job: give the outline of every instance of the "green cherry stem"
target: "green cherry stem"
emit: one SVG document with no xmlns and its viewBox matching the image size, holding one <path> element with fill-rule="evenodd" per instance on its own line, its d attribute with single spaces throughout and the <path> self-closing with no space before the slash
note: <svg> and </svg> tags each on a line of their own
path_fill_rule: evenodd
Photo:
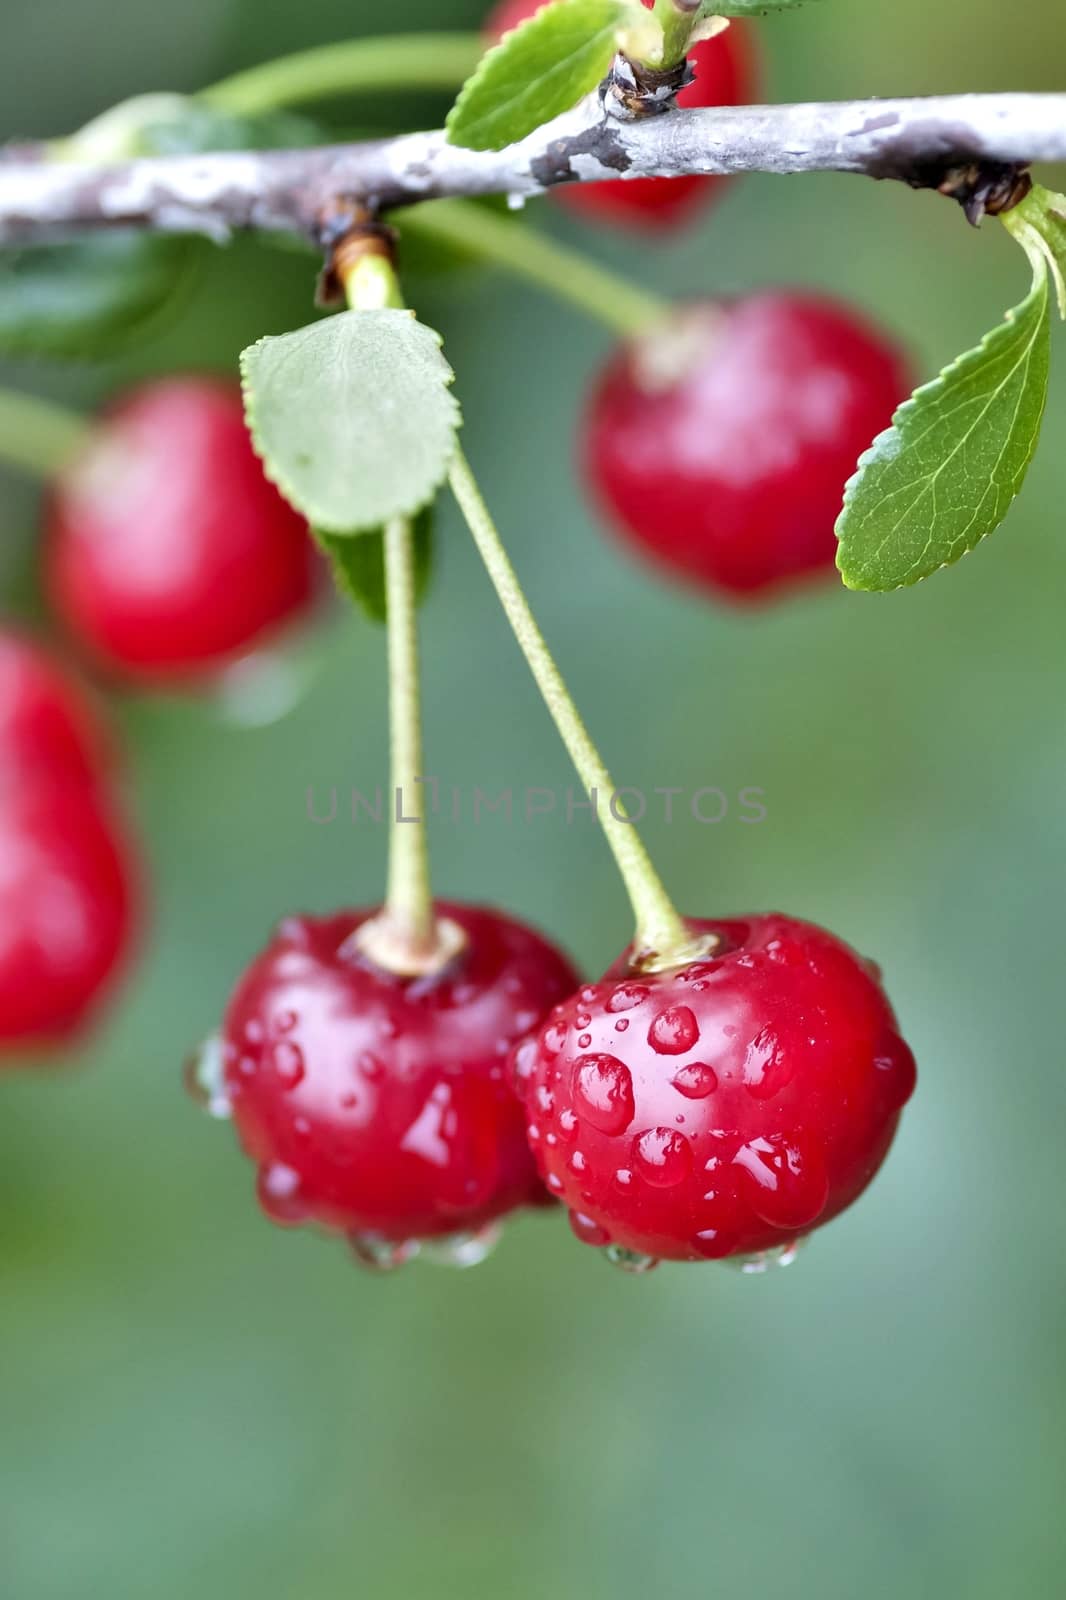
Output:
<svg viewBox="0 0 1066 1600">
<path fill-rule="evenodd" d="M 383 532 L 387 610 L 391 782 L 389 856 L 386 899 L 381 914 L 363 925 L 356 937 L 361 951 L 378 965 L 401 976 L 421 976 L 437 971 L 463 947 L 463 936 L 455 925 L 436 918 L 432 895 L 423 783 L 424 770 L 417 616 L 417 592 L 413 529 L 409 518 L 389 520 Z M 389 257 L 373 251 L 359 255 L 343 276 L 348 305 L 357 312 L 402 308 L 403 300 L 395 270 Z"/>
<path fill-rule="evenodd" d="M 397 948 L 410 952 L 418 970 L 436 951 L 436 921 L 433 909 L 423 786 L 417 782 L 424 772 L 414 552 L 411 523 L 406 519 L 391 520 L 384 530 L 390 700 L 390 739 L 393 805 L 391 809 L 388 878 L 384 921 Z"/>
<path fill-rule="evenodd" d="M 396 214 L 399 225 L 468 252 L 538 286 L 629 338 L 668 318 L 672 308 L 667 300 L 640 288 L 545 235 L 481 205 L 461 200 L 427 202 Z"/>
<path fill-rule="evenodd" d="M 624 882 L 636 918 L 636 963 L 646 970 L 669 969 L 706 952 L 706 942 L 694 937 L 673 905 L 632 822 L 628 818 L 609 773 L 586 728 L 540 630 L 471 469 L 461 450 L 457 450 L 450 473 L 450 484 L 517 641 L 585 789 L 589 795 Z"/>
<path fill-rule="evenodd" d="M 663 50 L 662 59 L 657 65 L 663 69 L 669 69 L 682 61 L 688 52 L 689 40 L 701 9 L 700 0 L 656 0 L 653 14 L 663 29 Z"/>
<path fill-rule="evenodd" d="M 0 390 L 0 461 L 35 478 L 50 479 L 65 468 L 85 446 L 93 430 L 93 423 L 53 402 L 23 393 Z"/>
<path fill-rule="evenodd" d="M 484 41 L 475 33 L 442 33 L 386 36 L 345 41 L 279 58 L 236 74 L 204 90 L 200 97 L 218 108 L 236 114 L 255 114 L 345 94 L 407 90 L 457 90 L 472 72 L 484 50 Z"/>
</svg>

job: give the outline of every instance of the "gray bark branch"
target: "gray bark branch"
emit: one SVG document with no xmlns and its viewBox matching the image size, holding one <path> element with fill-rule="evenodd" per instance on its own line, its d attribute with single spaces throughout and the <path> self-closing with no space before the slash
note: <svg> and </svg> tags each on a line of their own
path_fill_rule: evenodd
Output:
<svg viewBox="0 0 1066 1600">
<path fill-rule="evenodd" d="M 143 160 L 103 168 L 43 161 L 35 151 L 11 150 L 0 161 L 0 247 L 43 243 L 89 230 L 122 226 L 169 232 L 201 232 L 221 239 L 237 228 L 316 234 L 322 217 L 339 197 L 387 210 L 438 197 L 498 194 L 533 196 L 561 183 L 617 178 L 703 174 L 849 172 L 934 187 L 949 169 L 968 163 L 1017 164 L 1066 161 L 1066 94 L 976 94 L 949 97 L 686 110 L 627 123 L 607 114 L 598 95 L 503 152 L 475 152 L 452 147 L 439 131 L 353 145 L 285 152 L 225 153 Z"/>
</svg>

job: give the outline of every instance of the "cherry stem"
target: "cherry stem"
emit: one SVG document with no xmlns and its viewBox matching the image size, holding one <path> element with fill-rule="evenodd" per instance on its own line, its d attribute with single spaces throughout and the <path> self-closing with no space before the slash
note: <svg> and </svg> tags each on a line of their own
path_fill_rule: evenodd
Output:
<svg viewBox="0 0 1066 1600">
<path fill-rule="evenodd" d="M 86 445 L 92 434 L 94 425 L 83 417 L 55 403 L 27 394 L 0 390 L 0 461 L 37 478 L 50 479 L 63 470 Z"/>
<path fill-rule="evenodd" d="M 454 929 L 437 923 L 432 896 L 423 785 L 418 782 L 424 772 L 417 616 L 417 588 L 413 529 L 410 518 L 390 519 L 383 532 L 387 607 L 391 786 L 389 853 L 387 890 L 383 913 L 360 929 L 360 946 L 379 965 L 406 976 L 436 971 L 455 951 Z M 350 309 L 359 312 L 403 307 L 403 300 L 393 264 L 386 254 L 373 251 L 358 255 L 343 280 Z"/>
<path fill-rule="evenodd" d="M 634 825 L 629 820 L 607 769 L 584 724 L 535 619 L 471 469 L 461 450 L 457 450 L 450 473 L 450 484 L 517 641 L 589 797 L 622 876 L 636 918 L 636 961 L 648 970 L 678 966 L 703 951 L 701 941 L 696 940 L 671 902 Z"/>
<path fill-rule="evenodd" d="M 392 788 L 394 801 L 390 822 L 390 843 L 385 918 L 398 945 L 407 945 L 418 959 L 432 952 L 436 930 L 431 888 L 423 786 L 418 781 L 424 772 L 421 715 L 414 546 L 411 522 L 398 518 L 387 525 L 384 534 L 388 632 Z"/>
<path fill-rule="evenodd" d="M 453 245 L 493 263 L 568 302 L 625 336 L 638 336 L 670 316 L 672 307 L 666 299 L 648 292 L 541 233 L 500 215 L 487 207 L 463 200 L 441 200 L 405 210 L 397 218 L 402 226 Z"/>
<path fill-rule="evenodd" d="M 344 94 L 406 90 L 457 90 L 474 69 L 484 49 L 484 40 L 472 32 L 384 36 L 346 41 L 285 56 L 238 73 L 202 91 L 201 98 L 219 108 L 237 114 L 254 114 Z"/>
<path fill-rule="evenodd" d="M 700 12 L 700 0 L 656 0 L 654 15 L 661 25 L 663 32 L 663 54 L 661 62 L 655 64 L 664 69 L 670 68 L 683 61 L 688 51 L 690 37 Z"/>
</svg>

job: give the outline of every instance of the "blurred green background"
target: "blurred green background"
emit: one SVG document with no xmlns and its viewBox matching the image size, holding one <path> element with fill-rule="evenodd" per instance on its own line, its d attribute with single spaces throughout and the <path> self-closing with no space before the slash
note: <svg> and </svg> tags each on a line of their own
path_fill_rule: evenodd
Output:
<svg viewBox="0 0 1066 1600">
<path fill-rule="evenodd" d="M 280 912 L 374 899 L 383 885 L 382 832 L 306 822 L 305 789 L 384 781 L 383 635 L 338 613 L 303 650 L 316 674 L 292 715 L 266 730 L 235 730 L 211 703 L 124 702 L 133 798 L 152 868 L 153 929 L 135 975 L 82 1060 L 57 1074 L 5 1074 L 0 1094 L 0 1592 L 14 1600 L 402 1597 L 633 1597 L 762 1593 L 797 1600 L 1061 1593 L 1064 1400 L 1061 1176 L 1066 1093 L 1061 1034 L 1066 777 L 1062 719 L 1066 383 L 1056 381 L 1041 454 L 1009 524 L 970 560 L 914 591 L 877 600 L 829 588 L 762 614 L 735 616 L 658 582 L 623 556 L 582 505 L 570 459 L 581 393 L 610 341 L 601 329 L 502 278 L 481 272 L 416 279 L 420 310 L 444 332 L 467 415 L 467 445 L 580 702 L 623 784 L 765 788 L 770 818 L 760 827 L 648 823 L 649 845 L 693 912 L 781 907 L 825 922 L 880 961 L 923 1075 L 891 1160 L 866 1200 L 815 1240 L 794 1270 L 752 1280 L 709 1266 L 625 1279 L 573 1241 L 561 1219 L 519 1221 L 491 1263 L 465 1276 L 420 1266 L 380 1282 L 360 1274 L 339 1247 L 262 1222 L 229 1130 L 204 1121 L 179 1091 L 181 1057 L 216 1021 L 232 981 Z M 939 199 L 848 177 L 739 182 L 701 227 L 666 246 L 595 234 L 547 204 L 536 221 L 665 292 L 733 291 L 784 280 L 842 294 L 879 315 L 929 376 L 1022 296 L 1027 269 L 999 227 L 974 233 Z M 62 133 L 126 94 L 198 85 L 285 50 L 392 26 L 474 27 L 480 0 L 426 0 L 391 9 L 363 0 L 190 0 L 170 9 L 127 0 L 4 0 L 0 86 L 2 136 Z M 774 99 L 946 90 L 1063 88 L 1060 0 L 946 2 L 837 0 L 762 26 Z M 454 513 L 445 510 L 437 584 L 424 615 L 429 764 L 447 783 L 566 786 L 571 776 Z M 589 827 L 493 820 L 434 831 L 438 891 L 502 904 L 552 932 L 595 972 L 627 939 L 627 912 L 606 851 Z M 244 342 L 307 320 L 311 272 L 307 258 L 242 246 L 217 256 L 180 322 L 106 369 L 6 366 L 0 380 L 88 404 L 132 377 L 194 364 L 230 372 Z M 36 532 L 35 490 L 0 478 L 0 568 L 13 607 Z M 329 107 L 338 124 L 435 124 L 445 105 L 433 100 Z"/>
</svg>

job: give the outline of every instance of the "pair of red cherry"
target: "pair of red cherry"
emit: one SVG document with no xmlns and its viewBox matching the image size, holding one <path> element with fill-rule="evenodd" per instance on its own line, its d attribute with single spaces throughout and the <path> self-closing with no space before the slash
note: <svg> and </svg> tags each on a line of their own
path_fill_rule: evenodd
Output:
<svg viewBox="0 0 1066 1600">
<path fill-rule="evenodd" d="M 705 953 L 667 971 L 646 971 L 628 950 L 598 983 L 582 985 L 565 957 L 531 930 L 492 911 L 442 903 L 437 913 L 461 932 L 463 946 L 435 976 L 406 978 L 374 966 L 355 937 L 371 913 L 287 919 L 239 983 L 217 1038 L 199 1059 L 199 1087 L 216 1115 L 233 1115 L 242 1144 L 257 1167 L 259 1200 L 270 1218 L 287 1226 L 313 1223 L 348 1236 L 361 1260 L 382 1268 L 399 1264 L 424 1247 L 466 1264 L 480 1258 L 496 1220 L 515 1207 L 560 1199 L 578 1238 L 633 1271 L 663 1260 L 790 1260 L 802 1235 L 834 1218 L 866 1188 L 886 1155 L 916 1072 L 874 968 L 818 927 L 779 915 L 689 924 Z"/>
<path fill-rule="evenodd" d="M 704 959 L 666 972 L 645 973 L 625 954 L 600 983 L 583 987 L 565 958 L 530 930 L 490 911 L 441 906 L 463 935 L 461 951 L 434 977 L 409 979 L 385 972 L 360 955 L 354 936 L 367 914 L 288 920 L 242 982 L 227 1015 L 211 1091 L 216 1110 L 231 1110 L 245 1146 L 259 1167 L 262 1204 L 280 1222 L 315 1221 L 349 1234 L 362 1258 L 390 1265 L 426 1241 L 446 1239 L 456 1260 L 477 1258 L 480 1231 L 515 1206 L 560 1197 L 580 1238 L 633 1268 L 658 1258 L 697 1259 L 792 1251 L 803 1232 L 832 1218 L 858 1195 L 878 1170 L 913 1082 L 913 1064 L 873 970 L 828 933 L 780 916 L 692 926 L 713 939 Z M 62 1038 L 83 1023 L 122 956 L 131 923 L 132 866 L 110 790 L 105 737 L 75 688 L 33 646 L 8 638 L 0 649 L 0 1043 L 23 1046 Z"/>
<path fill-rule="evenodd" d="M 22 1050 L 52 1046 L 76 1033 L 93 1013 L 129 946 L 137 875 L 126 831 L 112 788 L 107 737 L 73 683 L 37 648 L 23 639 L 0 636 L 0 1048 Z"/>
</svg>

